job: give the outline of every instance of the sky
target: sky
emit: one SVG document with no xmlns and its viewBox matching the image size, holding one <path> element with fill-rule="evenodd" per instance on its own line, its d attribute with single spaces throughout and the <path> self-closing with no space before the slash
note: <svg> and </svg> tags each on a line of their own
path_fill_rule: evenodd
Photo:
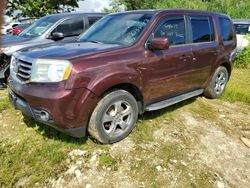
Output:
<svg viewBox="0 0 250 188">
<path fill-rule="evenodd" d="M 79 8 L 76 9 L 77 12 L 99 12 L 103 11 L 104 8 L 110 8 L 110 4 L 112 0 L 85 0 L 83 1 L 79 1 Z M 4 18 L 6 22 L 11 21 L 11 20 L 12 19 L 7 16 L 4 17 Z"/>
<path fill-rule="evenodd" d="M 105 8 L 110 8 L 110 6 L 111 0 L 85 0 L 83 1 L 79 1 L 79 8 L 76 9 L 76 11 L 87 12 L 100 12 Z"/>
</svg>

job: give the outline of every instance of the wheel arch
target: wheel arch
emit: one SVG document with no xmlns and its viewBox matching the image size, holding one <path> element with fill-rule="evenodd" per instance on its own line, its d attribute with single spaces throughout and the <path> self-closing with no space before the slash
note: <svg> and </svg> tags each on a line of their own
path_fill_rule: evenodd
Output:
<svg viewBox="0 0 250 188">
<path fill-rule="evenodd" d="M 129 83 L 117 83 L 113 85 L 112 85 L 105 89 L 99 97 L 101 98 L 107 94 L 115 90 L 117 90 L 121 89 L 126 91 L 130 93 L 136 100 L 138 104 L 139 112 L 141 115 L 144 111 L 144 99 L 142 94 L 140 90 L 135 84 Z"/>
<path fill-rule="evenodd" d="M 226 68 L 229 74 L 229 78 L 230 78 L 232 69 L 232 65 L 228 62 L 224 62 L 219 65 L 222 66 Z"/>
</svg>

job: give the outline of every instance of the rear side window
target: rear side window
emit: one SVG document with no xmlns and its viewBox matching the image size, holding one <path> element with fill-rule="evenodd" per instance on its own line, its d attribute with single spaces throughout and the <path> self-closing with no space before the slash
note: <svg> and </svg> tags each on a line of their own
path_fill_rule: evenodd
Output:
<svg viewBox="0 0 250 188">
<path fill-rule="evenodd" d="M 170 45 L 178 45 L 185 44 L 186 40 L 185 33 L 185 23 L 184 16 L 179 16 L 181 17 L 169 17 L 164 21 L 160 25 L 156 30 L 154 34 L 154 37 L 161 37 L 168 38 L 170 43 Z"/>
<path fill-rule="evenodd" d="M 194 43 L 207 42 L 214 41 L 215 39 L 215 35 L 214 26 L 212 20 L 212 18 L 204 16 L 191 16 L 190 19 L 192 30 L 192 42 Z"/>
<path fill-rule="evenodd" d="M 219 18 L 219 23 L 220 31 L 224 42 L 225 41 L 229 41 L 233 40 L 233 28 L 232 23 L 229 19 L 225 18 Z"/>
<path fill-rule="evenodd" d="M 81 17 L 77 18 L 71 18 L 64 21 L 56 27 L 56 29 L 51 33 L 58 32 L 63 33 L 65 37 L 76 36 L 80 35 L 84 30 L 84 25 L 83 18 Z"/>
<path fill-rule="evenodd" d="M 100 17 L 88 17 L 89 22 L 89 26 L 91 26 L 100 19 L 102 18 Z"/>
</svg>

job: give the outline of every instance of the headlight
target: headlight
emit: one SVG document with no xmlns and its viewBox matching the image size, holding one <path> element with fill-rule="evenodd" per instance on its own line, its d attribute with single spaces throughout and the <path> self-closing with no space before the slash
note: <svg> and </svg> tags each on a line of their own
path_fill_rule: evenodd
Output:
<svg viewBox="0 0 250 188">
<path fill-rule="evenodd" d="M 38 59 L 33 63 L 32 67 L 32 71 L 30 81 L 33 82 L 59 82 L 65 80 L 67 80 L 70 74 L 72 69 L 72 65 L 69 61 L 65 60 L 61 60 L 45 59 Z"/>
</svg>

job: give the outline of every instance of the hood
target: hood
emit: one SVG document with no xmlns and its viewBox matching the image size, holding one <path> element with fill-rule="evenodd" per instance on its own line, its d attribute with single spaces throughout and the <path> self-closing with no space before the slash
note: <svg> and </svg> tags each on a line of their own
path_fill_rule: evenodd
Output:
<svg viewBox="0 0 250 188">
<path fill-rule="evenodd" d="M 4 37 L 3 35 L 1 39 L 2 41 L 2 46 L 4 47 L 8 46 L 17 45 L 20 43 L 26 42 L 32 40 L 33 38 L 22 37 L 18 36 L 10 35 L 4 35 Z"/>
<path fill-rule="evenodd" d="M 70 59 L 81 56 L 90 54 L 109 50 L 118 48 L 122 47 L 120 45 L 112 44 L 103 44 L 87 42 L 80 42 L 66 43 L 62 43 L 56 42 L 58 43 L 48 45 L 44 45 L 37 47 L 33 48 L 29 48 L 20 52 L 18 52 L 22 55 L 27 56 L 31 58 L 37 58 L 50 59 L 48 58 L 57 59 Z"/>
</svg>

